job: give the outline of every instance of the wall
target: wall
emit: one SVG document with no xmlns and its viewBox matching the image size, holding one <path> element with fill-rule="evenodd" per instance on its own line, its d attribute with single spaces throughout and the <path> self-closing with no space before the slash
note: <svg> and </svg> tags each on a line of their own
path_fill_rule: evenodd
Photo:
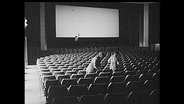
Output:
<svg viewBox="0 0 184 104">
<path fill-rule="evenodd" d="M 149 22 L 150 20 L 149 27 L 149 44 L 161 43 L 160 42 L 160 4 L 158 3 L 154 3 L 156 4 L 150 4 L 150 8 L 149 6 L 150 11 L 149 14 L 150 18 L 148 19 L 150 19 Z"/>
<path fill-rule="evenodd" d="M 25 2 L 25 17 L 26 17 L 28 21 L 27 20 L 28 25 L 26 29 L 25 33 L 27 36 L 28 41 L 26 42 L 28 42 L 28 46 L 31 47 L 40 47 L 40 3 L 38 2 Z"/>
</svg>

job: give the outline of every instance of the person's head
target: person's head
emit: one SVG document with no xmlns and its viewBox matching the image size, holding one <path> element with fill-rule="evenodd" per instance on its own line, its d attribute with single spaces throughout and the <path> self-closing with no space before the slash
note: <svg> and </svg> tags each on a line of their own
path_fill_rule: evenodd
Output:
<svg viewBox="0 0 184 104">
<path fill-rule="evenodd" d="M 118 52 L 114 52 L 113 55 L 117 56 L 118 54 Z"/>
<path fill-rule="evenodd" d="M 102 58 L 106 55 L 102 52 L 99 52 L 98 55 L 101 59 Z"/>
</svg>

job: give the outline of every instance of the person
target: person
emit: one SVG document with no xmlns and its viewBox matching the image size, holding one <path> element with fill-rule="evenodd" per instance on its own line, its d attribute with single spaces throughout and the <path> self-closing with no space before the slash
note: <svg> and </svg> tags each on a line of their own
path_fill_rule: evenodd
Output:
<svg viewBox="0 0 184 104">
<path fill-rule="evenodd" d="M 99 53 L 92 59 L 90 63 L 86 69 L 86 73 L 95 73 L 96 71 L 100 71 L 101 69 L 101 62 L 103 58 L 104 54 L 101 52 Z"/>
<path fill-rule="evenodd" d="M 75 41 L 77 42 L 80 35 L 81 34 L 77 34 L 75 37 Z"/>
<path fill-rule="evenodd" d="M 108 59 L 108 63 L 110 63 L 110 68 L 108 69 L 115 70 L 117 65 L 119 65 L 119 63 L 117 59 L 117 52 L 114 52 L 112 56 Z"/>
</svg>

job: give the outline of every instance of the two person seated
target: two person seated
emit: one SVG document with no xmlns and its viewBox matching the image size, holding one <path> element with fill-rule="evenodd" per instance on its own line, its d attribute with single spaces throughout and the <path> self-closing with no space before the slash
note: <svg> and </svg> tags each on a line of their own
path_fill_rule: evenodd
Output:
<svg viewBox="0 0 184 104">
<path fill-rule="evenodd" d="M 105 55 L 104 53 L 100 52 L 91 60 L 91 62 L 86 69 L 86 73 L 94 73 L 98 71 L 102 71 L 103 70 L 101 66 L 101 62 Z M 108 63 L 110 63 L 110 68 L 108 69 L 115 70 L 117 65 L 119 65 L 119 63 L 117 59 L 117 54 L 115 51 L 108 60 Z"/>
</svg>

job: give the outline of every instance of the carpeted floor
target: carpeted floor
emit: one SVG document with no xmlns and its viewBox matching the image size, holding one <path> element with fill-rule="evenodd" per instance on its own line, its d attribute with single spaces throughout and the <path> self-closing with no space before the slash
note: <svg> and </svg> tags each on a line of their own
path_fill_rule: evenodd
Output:
<svg viewBox="0 0 184 104">
<path fill-rule="evenodd" d="M 45 98 L 41 89 L 41 85 L 39 77 L 39 73 L 37 68 L 36 65 L 32 65 L 27 67 L 29 68 L 27 69 L 25 69 L 25 104 L 45 104 Z"/>
</svg>

